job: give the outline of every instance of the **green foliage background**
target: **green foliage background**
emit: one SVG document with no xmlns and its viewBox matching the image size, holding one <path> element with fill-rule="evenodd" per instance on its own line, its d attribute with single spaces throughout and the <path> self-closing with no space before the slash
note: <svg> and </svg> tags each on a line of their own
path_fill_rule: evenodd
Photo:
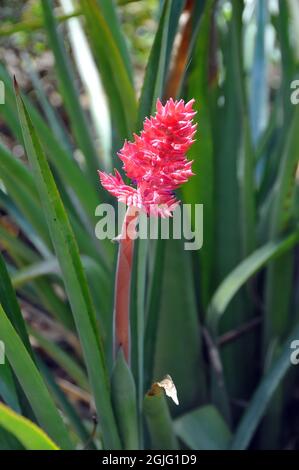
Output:
<svg viewBox="0 0 299 470">
<path fill-rule="evenodd" d="M 189 0 L 139 1 L 77 0 L 71 15 L 64 12 L 59 1 L 27 1 L 19 11 L 17 2 L 4 2 L 0 9 L 0 80 L 5 84 L 5 103 L 0 105 L 0 338 L 5 344 L 7 361 L 0 368 L 0 448 L 4 449 L 141 448 L 170 449 L 265 449 L 298 448 L 298 371 L 290 362 L 292 339 L 299 339 L 298 209 L 299 107 L 291 103 L 291 82 L 298 77 L 299 56 L 296 33 L 299 11 L 296 1 Z M 204 247 L 199 251 L 185 251 L 181 240 L 138 240 L 135 249 L 131 309 L 132 366 L 130 370 L 120 353 L 114 365 L 112 358 L 112 328 L 113 294 L 117 247 L 108 240 L 98 241 L 94 235 L 96 205 L 113 200 L 99 187 L 96 170 L 120 166 L 115 155 L 124 140 L 140 130 L 144 117 L 150 115 L 158 97 L 164 100 L 170 97 L 196 100 L 198 137 L 190 152 L 196 175 L 179 191 L 183 203 L 204 204 Z M 95 64 L 92 78 L 102 79 L 100 113 L 94 113 L 94 90 L 85 83 L 76 52 L 77 41 L 69 33 L 70 16 L 78 20 Z M 147 394 L 151 384 L 170 373 L 177 387 L 180 404 L 177 408 L 161 393 Z M 16 75 L 21 91 L 13 89 L 12 74 Z M 97 413 L 99 425 L 94 429 L 92 414 Z"/>
</svg>

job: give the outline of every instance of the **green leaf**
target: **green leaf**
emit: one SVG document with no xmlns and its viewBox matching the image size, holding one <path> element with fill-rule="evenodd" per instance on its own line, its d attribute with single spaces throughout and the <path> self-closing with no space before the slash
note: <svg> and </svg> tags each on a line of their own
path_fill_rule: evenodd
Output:
<svg viewBox="0 0 299 470">
<path fill-rule="evenodd" d="M 11 368 L 7 360 L 4 364 L 0 363 L 0 395 L 5 403 L 7 403 L 11 408 L 17 412 L 21 412 L 21 409 L 17 392 L 16 386 Z M 1 351 L 1 345 L 0 348 Z"/>
<path fill-rule="evenodd" d="M 246 218 L 246 214 L 241 213 L 243 200 L 241 191 L 242 185 L 238 179 L 238 175 L 240 159 L 240 150 L 244 141 L 243 128 L 244 112 L 243 79 L 243 56 L 240 47 L 243 35 L 243 2 L 238 0 L 231 1 L 232 10 L 231 15 L 225 25 L 224 33 L 220 37 L 221 51 L 223 55 L 223 69 L 225 73 L 223 85 L 219 86 L 213 110 L 213 131 L 215 174 L 215 217 L 214 282 L 214 286 L 219 284 L 229 272 L 237 266 L 243 256 L 242 248 L 244 244 L 241 215 Z M 232 342 L 223 351 L 222 357 L 228 389 L 233 396 L 243 396 L 247 387 L 244 383 L 248 380 L 248 375 L 241 362 L 240 343 Z M 222 331 L 230 330 L 247 321 L 250 314 L 250 304 L 245 301 L 244 291 L 240 291 L 230 306 L 221 324 Z M 219 107 L 217 100 L 221 96 L 224 103 Z"/>
<path fill-rule="evenodd" d="M 214 406 L 208 405 L 192 411 L 176 419 L 174 424 L 176 434 L 190 449 L 197 450 L 224 450 L 228 448 L 232 436 L 225 422 L 222 417 Z"/>
<path fill-rule="evenodd" d="M 169 0 L 165 0 L 163 6 L 158 28 L 147 65 L 143 86 L 139 103 L 138 122 L 137 128 L 140 128 L 145 117 L 149 115 L 154 111 L 157 98 L 162 98 L 165 83 L 166 73 L 166 66 L 168 58 L 167 51 L 169 54 L 171 49 L 170 36 L 174 40 L 172 33 L 169 28 L 170 23 L 173 12 L 178 6 L 176 3 Z"/>
<path fill-rule="evenodd" d="M 60 298 L 55 292 L 53 283 L 47 279 L 35 279 L 33 287 L 35 294 L 33 294 L 33 298 L 31 299 L 34 303 L 35 296 L 37 295 L 43 307 L 56 319 L 64 326 L 68 329 L 74 330 L 74 325 L 73 318 L 71 313 L 70 308 L 66 300 Z M 28 290 L 27 293 L 28 296 Z"/>
<path fill-rule="evenodd" d="M 80 217 L 83 207 L 89 219 L 94 223 L 94 209 L 98 203 L 98 197 L 94 188 L 74 160 L 71 153 L 67 152 L 64 147 L 55 137 L 36 108 L 31 104 L 27 97 L 23 98 L 39 137 L 48 153 L 48 157 L 55 167 L 68 192 L 72 197 L 75 205 Z M 17 110 L 15 100 L 13 93 L 12 82 L 10 77 L 2 65 L 0 63 L 0 77 L 5 86 L 5 106 L 0 108 L 7 122 L 7 112 L 13 118 L 13 122 L 8 121 L 11 128 L 20 143 L 22 140 L 22 134 L 17 114 Z"/>
<path fill-rule="evenodd" d="M 0 427 L 0 450 L 14 450 L 12 451 L 19 450 L 25 450 L 21 443 L 10 433 L 5 430 L 1 425 Z"/>
<path fill-rule="evenodd" d="M 270 221 L 269 238 L 273 239 L 290 228 L 293 224 L 294 215 L 293 209 L 296 187 L 296 171 L 299 160 L 298 144 L 299 114 L 298 109 L 291 104 L 288 91 L 284 90 L 286 94 L 283 98 L 285 106 L 285 121 L 282 134 L 282 156 L 279 154 L 278 173 L 274 185 Z M 290 325 L 289 314 L 292 307 L 292 293 L 293 289 L 292 282 L 295 263 L 293 254 L 289 252 L 270 264 L 267 271 L 265 294 L 265 307 L 263 335 L 263 354 L 266 362 L 273 343 L 273 338 L 277 339 L 275 344 L 279 345 L 287 333 Z M 282 413 L 284 392 L 281 388 L 274 398 L 264 423 L 265 427 L 262 445 L 272 448 L 278 445 L 278 435 L 280 419 Z"/>
<path fill-rule="evenodd" d="M 164 263 L 166 248 L 165 243 L 159 235 L 157 240 L 152 242 L 150 246 L 150 251 L 153 262 L 151 268 L 151 283 L 148 289 L 148 299 L 146 313 L 146 325 L 144 339 L 144 363 L 145 383 L 145 387 L 149 388 L 154 378 L 154 367 L 158 333 L 159 321 L 161 305 L 163 273 L 164 271 Z"/>
<path fill-rule="evenodd" d="M 40 370 L 46 382 L 48 387 L 55 399 L 58 405 L 64 412 L 69 422 L 73 427 L 76 432 L 81 439 L 84 445 L 89 442 L 88 448 L 92 449 L 96 449 L 95 445 L 90 438 L 90 432 L 86 428 L 84 423 L 74 407 L 70 402 L 62 390 L 56 382 L 51 372 L 43 362 L 37 356 L 37 362 Z"/>
<path fill-rule="evenodd" d="M 20 337 L 24 345 L 32 357 L 33 357 L 32 351 L 28 335 L 23 317 L 19 306 L 17 300 L 15 292 L 13 289 L 6 267 L 5 263 L 0 252 L 0 303 L 5 310 L 12 324 L 16 330 Z"/>
<path fill-rule="evenodd" d="M 34 184 L 32 176 L 26 167 L 18 160 L 0 143 L 0 164 L 1 178 L 3 181 L 9 194 L 37 232 L 49 247 L 50 245 L 50 240 L 47 228 L 45 224 L 45 220 L 40 208 L 37 192 Z"/>
<path fill-rule="evenodd" d="M 110 25 L 104 15 L 104 8 L 102 12 L 96 0 L 82 0 L 81 5 L 87 24 L 87 29 L 90 36 L 90 40 L 107 94 L 110 104 L 112 114 L 117 126 L 121 138 L 125 138 L 131 136 L 135 126 L 136 118 L 136 101 L 135 94 L 128 71 L 125 65 L 119 44 L 112 35 L 116 33 L 114 28 L 110 29 Z"/>
<path fill-rule="evenodd" d="M 265 119 L 265 113 L 267 113 L 267 96 L 268 90 L 266 74 L 267 74 L 266 62 L 265 39 L 265 31 L 267 23 L 267 18 L 268 10 L 266 4 L 263 2 L 258 2 L 256 10 L 257 12 L 257 29 L 255 47 L 253 65 L 252 63 L 251 82 L 251 104 L 250 108 L 251 120 L 251 126 L 255 146 L 263 130 Z"/>
<path fill-rule="evenodd" d="M 7 269 L 3 258 L 0 251 L 0 304 L 6 311 L 10 320 L 20 336 L 28 352 L 32 355 L 32 351 L 24 320 L 21 313 L 17 300 L 16 295 L 13 289 Z M 20 403 L 19 398 L 22 398 L 22 392 L 18 392 L 18 388 L 9 363 L 6 363 L 2 365 L 0 363 L 0 394 L 7 404 L 12 407 L 16 411 L 20 412 Z"/>
<path fill-rule="evenodd" d="M 44 212 L 53 244 L 59 262 L 67 293 L 82 346 L 98 413 L 101 419 L 104 443 L 107 448 L 119 448 L 119 439 L 112 409 L 106 367 L 102 347 L 97 328 L 94 309 L 79 254 L 77 244 L 53 177 L 47 162 L 46 158 L 27 111 L 17 89 L 16 88 L 18 108 L 26 150 L 33 170 Z"/>
<path fill-rule="evenodd" d="M 1 242 L 4 248 L 10 255 L 13 259 L 17 258 L 22 262 L 32 262 L 37 259 L 36 253 L 32 249 L 32 248 L 28 246 L 14 234 L 11 234 L 7 229 L 0 226 L 0 234 Z"/>
<path fill-rule="evenodd" d="M 274 188 L 273 202 L 270 223 L 270 238 L 273 239 L 288 230 L 291 225 L 294 214 L 292 213 L 296 187 L 296 170 L 299 161 L 298 142 L 299 120 L 299 112 L 297 108 L 294 113 L 290 128 L 288 132 L 282 157 L 280 163 L 276 182 Z M 267 275 L 266 290 L 265 338 L 264 339 L 264 347 L 268 345 L 272 334 L 282 337 L 286 333 L 287 325 L 287 315 L 290 305 L 291 281 L 292 277 L 293 265 L 292 257 L 287 256 L 270 265 Z M 280 296 L 280 288 L 283 288 L 286 295 Z"/>
<path fill-rule="evenodd" d="M 67 353 L 60 348 L 57 344 L 52 341 L 48 340 L 43 336 L 36 331 L 30 328 L 30 333 L 37 341 L 39 345 L 58 365 L 74 380 L 76 384 L 84 390 L 89 390 L 88 381 L 84 371 L 74 359 Z"/>
<path fill-rule="evenodd" d="M 0 403 L 0 423 L 6 430 L 10 432 L 23 444 L 26 449 L 31 450 L 59 450 L 56 444 L 47 436 L 43 430 L 27 419 L 14 412 L 14 411 L 4 405 Z"/>
<path fill-rule="evenodd" d="M 13 23 L 7 22 L 9 23 L 2 26 L 5 26 L 0 29 L 0 37 L 10 36 L 16 33 L 20 32 L 31 33 L 35 31 L 43 28 L 43 23 L 40 19 L 36 19 L 29 21 L 22 21 L 18 23 Z M 56 17 L 57 22 L 63 22 L 68 20 L 74 17 L 81 16 L 81 10 L 77 10 L 72 13 L 67 15 L 61 15 Z"/>
<path fill-rule="evenodd" d="M 166 38 L 167 48 L 166 52 L 165 71 L 165 75 L 169 74 L 168 73 L 172 55 L 175 38 L 178 31 L 180 18 L 184 8 L 186 4 L 185 0 L 178 0 L 171 3 L 170 7 L 171 9 L 169 18 L 168 31 Z M 175 96 L 172 97 L 175 98 Z M 163 41 L 164 43 L 164 38 Z"/>
<path fill-rule="evenodd" d="M 48 257 L 50 255 L 50 251 L 40 236 L 36 232 L 32 226 L 19 209 L 12 199 L 5 193 L 0 189 L 0 205 L 17 225 L 21 230 L 27 237 L 31 242 L 36 251 L 43 255 L 44 257 Z M 26 256 L 29 254 L 29 249 L 27 245 L 27 249 L 25 249 L 21 257 L 23 260 L 23 256 L 27 260 Z M 12 238 L 6 235 L 4 237 L 7 242 L 9 240 L 10 246 L 12 243 Z M 36 260 L 36 255 L 32 258 Z M 16 246 L 15 241 L 12 245 Z M 33 252 L 33 249 L 30 249 L 31 253 Z M 17 255 L 17 251 L 13 254 Z M 31 255 L 28 259 L 32 259 Z"/>
<path fill-rule="evenodd" d="M 243 114 L 242 118 L 243 126 L 243 130 L 239 158 L 239 167 L 238 176 L 240 188 L 240 202 L 241 224 L 242 229 L 241 234 L 241 246 L 243 256 L 248 256 L 254 249 L 256 245 L 256 236 L 255 232 L 256 216 L 255 198 L 254 165 L 255 157 L 251 138 L 247 110 L 243 109 Z M 243 108 L 247 107 L 246 106 L 245 102 Z"/>
<path fill-rule="evenodd" d="M 268 372 L 264 375 L 253 396 L 248 407 L 241 420 L 232 441 L 231 448 L 237 450 L 242 450 L 247 448 L 272 398 L 274 393 L 288 370 L 292 364 L 290 359 L 291 351 L 290 346 L 292 341 L 299 338 L 299 325 L 297 324 L 292 333 L 284 344 L 279 355 Z"/>
<path fill-rule="evenodd" d="M 119 350 L 111 377 L 111 386 L 112 400 L 122 442 L 125 450 L 137 450 L 139 447 L 137 410 L 136 389 L 134 379 L 130 370 L 124 358 L 122 350 Z"/>
<path fill-rule="evenodd" d="M 143 407 L 145 417 L 151 441 L 151 448 L 154 449 L 165 450 L 178 449 L 178 443 L 174 433 L 173 425 L 168 406 L 163 389 L 156 384 L 154 384 L 149 392 L 145 395 Z"/>
<path fill-rule="evenodd" d="M 39 261 L 23 268 L 15 273 L 12 277 L 12 282 L 15 288 L 23 285 L 37 278 L 50 274 L 54 274 L 61 275 L 60 266 L 58 261 L 56 257 L 51 257 L 47 259 Z M 96 273 L 98 275 L 102 282 L 104 282 L 107 272 L 103 270 L 101 266 L 92 259 L 86 256 L 81 256 L 81 260 L 84 267 L 87 272 L 91 271 L 92 274 Z"/>
<path fill-rule="evenodd" d="M 237 173 L 240 197 L 240 220 L 242 229 L 240 234 L 241 238 L 241 252 L 244 257 L 250 254 L 256 246 L 255 237 L 256 200 L 255 199 L 255 156 L 250 127 L 246 84 L 243 61 L 243 55 L 244 45 L 242 39 L 242 15 L 244 6 L 241 2 L 235 1 L 233 6 L 234 10 L 231 29 L 232 39 L 234 47 L 235 61 L 235 67 L 236 92 L 240 104 L 241 133 L 240 146 L 238 150 L 237 161 Z"/>
<path fill-rule="evenodd" d="M 132 71 L 132 66 L 125 37 L 122 32 L 121 26 L 114 3 L 110 0 L 97 0 L 98 4 L 103 15 L 108 25 L 116 45 L 122 57 L 123 62 L 126 68 L 129 77 L 132 84 L 133 82 Z"/>
<path fill-rule="evenodd" d="M 25 69 L 29 76 L 33 86 L 37 100 L 55 136 L 59 142 L 63 145 L 67 152 L 71 150 L 69 138 L 66 131 L 66 127 L 63 121 L 62 117 L 55 108 L 50 105 L 48 98 L 44 89 L 43 84 L 35 65 L 29 54 L 25 51 L 22 55 L 22 61 L 24 65 Z"/>
<path fill-rule="evenodd" d="M 50 257 L 45 260 L 37 261 L 30 265 L 26 265 L 17 271 L 12 273 L 11 279 L 14 287 L 20 289 L 29 283 L 33 284 L 35 290 L 46 308 L 67 327 L 73 329 L 73 323 L 69 309 L 66 303 L 58 297 L 52 289 L 52 284 L 48 282 L 57 281 L 55 274 L 61 278 L 61 272 L 59 263 L 56 257 Z M 81 258 L 82 264 L 86 273 L 93 299 L 99 314 L 98 319 L 103 330 L 103 337 L 106 337 L 111 325 L 110 313 L 110 289 L 108 272 L 102 268 L 102 266 L 93 259 L 82 254 Z M 98 288 L 99 282 L 102 287 L 100 293 Z M 50 274 L 55 276 L 49 277 Z"/>
<path fill-rule="evenodd" d="M 193 287 L 192 269 L 190 252 L 184 250 L 183 242 L 179 240 L 168 239 L 166 246 L 163 277 L 161 285 L 161 298 L 158 327 L 155 336 L 148 338 L 156 347 L 151 350 L 154 355 L 154 376 L 152 380 L 161 379 L 166 373 L 172 376 L 175 382 L 179 381 L 178 388 L 179 398 L 183 408 L 190 407 L 196 401 L 204 401 L 206 393 L 206 383 L 203 369 L 201 351 L 202 347 L 199 322 L 197 312 L 196 301 Z"/>
<path fill-rule="evenodd" d="M 41 298 L 44 305 L 47 309 L 65 325 L 68 327 L 73 328 L 73 324 L 69 309 L 63 301 L 56 295 L 48 281 L 44 279 L 37 279 L 37 276 L 41 275 L 46 269 L 52 268 L 58 270 L 57 261 L 54 268 L 50 258 L 49 260 L 38 262 L 29 267 L 20 270 L 16 276 L 13 276 L 12 281 L 14 287 L 20 286 L 24 282 L 29 279 L 35 279 L 34 288 L 37 295 Z M 17 249 L 21 249 L 22 263 L 26 260 L 26 262 L 33 257 L 34 260 L 38 259 L 37 254 L 30 251 L 26 256 L 26 247 L 28 252 L 28 246 L 21 242 L 21 246 Z M 3 295 L 14 295 L 12 287 L 5 287 Z M 15 302 L 15 307 L 16 317 L 19 318 L 19 321 L 24 323 L 17 305 Z M 7 284 L 8 280 L 3 273 L 2 280 Z M 25 344 L 29 347 L 29 341 L 24 340 Z M 14 319 L 12 320 L 15 327 Z M 14 248 L 16 245 L 14 242 Z"/>
<path fill-rule="evenodd" d="M 141 413 L 144 395 L 144 370 L 146 366 L 144 364 L 144 344 L 145 332 L 146 304 L 147 282 L 148 254 L 149 245 L 148 240 L 143 240 L 139 239 L 135 241 L 134 248 L 134 258 L 132 272 L 131 303 L 131 320 L 130 324 L 131 330 L 131 351 L 132 370 L 136 381 L 138 408 Z M 140 421 L 140 431 L 142 428 L 142 424 Z M 140 420 L 142 419 L 140 414 L 139 416 Z"/>
<path fill-rule="evenodd" d="M 289 26 L 293 19 L 291 14 L 292 8 L 290 4 L 281 0 L 279 0 L 279 14 L 277 18 L 277 31 L 280 44 L 282 70 L 283 70 L 281 86 L 284 105 L 284 115 L 285 119 L 289 115 L 291 110 L 289 105 L 290 101 L 290 85 L 296 74 L 296 52 L 293 46 Z M 274 21 L 274 26 L 276 25 Z"/>
<path fill-rule="evenodd" d="M 86 160 L 87 166 L 87 171 L 90 175 L 91 181 L 96 181 L 96 173 L 98 157 L 92 140 L 92 136 L 78 98 L 79 94 L 75 86 L 75 81 L 70 60 L 67 55 L 65 50 L 63 41 L 57 29 L 56 21 L 53 12 L 53 7 L 52 0 L 41 0 L 43 11 L 45 24 L 51 48 L 55 57 L 55 64 L 61 92 L 72 126 L 74 134 Z"/>
<path fill-rule="evenodd" d="M 59 274 L 60 270 L 58 261 L 54 256 L 45 260 L 39 261 L 31 265 L 25 267 L 19 270 L 12 275 L 12 283 L 15 288 L 19 288 L 25 284 L 37 278 L 51 274 Z"/>
<path fill-rule="evenodd" d="M 5 341 L 5 349 L 6 355 L 30 404 L 39 423 L 52 438 L 64 449 L 71 449 L 72 445 L 65 427 L 57 409 L 53 402 L 51 397 L 33 361 L 20 338 L 8 318 L 0 304 L 0 328 L 2 341 Z"/>
<path fill-rule="evenodd" d="M 216 334 L 219 321 L 221 317 L 224 313 L 229 303 L 241 287 L 256 273 L 272 259 L 280 256 L 292 248 L 299 241 L 299 230 L 284 238 L 269 242 L 262 247 L 256 250 L 248 257 L 239 264 L 222 282 L 214 294 L 209 305 L 207 321 L 211 331 L 215 332 Z"/>
<path fill-rule="evenodd" d="M 216 208 L 215 217 L 217 222 L 216 231 L 216 250 L 215 254 L 216 272 L 216 282 L 221 280 L 240 262 L 241 252 L 240 214 L 239 209 L 239 190 L 237 177 L 238 161 L 238 154 L 241 142 L 242 128 L 242 100 L 241 89 L 237 86 L 240 79 L 240 63 L 239 44 L 241 40 L 241 15 L 242 3 L 238 0 L 232 0 L 232 16 L 228 24 L 228 31 L 222 42 L 222 49 L 224 65 L 226 71 L 223 88 L 220 92 L 225 100 L 224 107 L 216 109 L 217 121 L 215 122 L 213 139 L 215 144 L 215 194 Z"/>
<path fill-rule="evenodd" d="M 192 146 L 189 153 L 189 158 L 194 161 L 192 167 L 195 174 L 188 183 L 183 186 L 182 190 L 185 203 L 197 204 L 200 203 L 204 205 L 204 245 L 198 253 L 200 258 L 201 272 L 200 282 L 201 302 L 204 308 L 206 307 L 212 291 L 212 271 L 214 255 L 214 235 L 215 213 L 214 188 L 214 174 L 215 170 L 214 163 L 214 149 L 212 133 L 212 128 L 210 104 L 210 94 L 208 69 L 209 63 L 209 46 L 211 30 L 213 6 L 213 2 L 208 1 L 205 6 L 205 10 L 201 19 L 195 52 L 193 60 L 194 64 L 189 78 L 188 87 L 188 96 L 195 99 L 195 104 L 194 109 L 198 112 L 194 119 L 198 124 L 198 128 L 195 142 Z"/>
</svg>

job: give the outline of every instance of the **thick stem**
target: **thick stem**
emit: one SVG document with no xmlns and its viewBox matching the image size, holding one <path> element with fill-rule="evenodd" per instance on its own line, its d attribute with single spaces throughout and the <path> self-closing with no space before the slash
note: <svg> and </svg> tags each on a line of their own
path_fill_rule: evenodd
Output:
<svg viewBox="0 0 299 470">
<path fill-rule="evenodd" d="M 129 207 L 125 216 L 120 237 L 118 237 L 119 245 L 118 257 L 116 273 L 115 284 L 114 311 L 114 357 L 116 358 L 119 348 L 122 348 L 126 362 L 130 365 L 130 294 L 133 258 L 134 246 L 134 241 L 136 237 L 136 226 L 138 218 L 138 210 L 133 207 Z"/>
</svg>

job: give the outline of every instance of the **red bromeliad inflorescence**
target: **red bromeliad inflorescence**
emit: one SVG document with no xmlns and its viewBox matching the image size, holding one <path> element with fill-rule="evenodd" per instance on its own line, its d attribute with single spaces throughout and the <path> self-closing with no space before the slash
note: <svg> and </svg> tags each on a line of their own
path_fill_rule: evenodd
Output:
<svg viewBox="0 0 299 470">
<path fill-rule="evenodd" d="M 149 215 L 165 217 L 170 217 L 179 203 L 173 192 L 192 176 L 192 161 L 187 160 L 186 153 L 193 142 L 196 126 L 192 121 L 195 114 L 193 107 L 194 99 L 185 104 L 183 100 L 177 101 L 169 99 L 164 106 L 158 99 L 155 117 L 146 118 L 143 129 L 140 136 L 134 134 L 134 142 L 126 142 L 118 154 L 123 163 L 123 168 L 128 178 L 132 180 L 133 186 L 125 184 L 119 172 L 115 169 L 115 175 L 99 172 L 100 179 L 103 187 L 120 201 L 128 206 L 119 240 L 119 247 L 115 283 L 114 318 L 114 357 L 122 350 L 127 363 L 130 364 L 131 343 L 130 338 L 130 290 L 133 259 L 134 238 L 130 233 L 135 231 L 139 212 L 142 211 Z"/>
<path fill-rule="evenodd" d="M 134 142 L 125 142 L 123 147 L 118 154 L 123 163 L 123 168 L 126 174 L 132 181 L 135 187 L 125 184 L 119 172 L 115 169 L 115 175 L 99 172 L 100 179 L 104 188 L 128 206 L 133 206 L 149 214 L 164 217 L 169 217 L 179 203 L 174 194 L 175 190 L 184 183 L 193 175 L 191 167 L 193 162 L 187 159 L 186 153 L 194 141 L 193 138 L 196 132 L 196 125 L 191 121 L 196 112 L 192 109 L 194 98 L 185 104 L 183 100 L 175 101 L 171 98 L 163 106 L 159 99 L 157 103 L 155 116 L 145 119 L 144 126 L 140 136 L 134 134 Z"/>
</svg>

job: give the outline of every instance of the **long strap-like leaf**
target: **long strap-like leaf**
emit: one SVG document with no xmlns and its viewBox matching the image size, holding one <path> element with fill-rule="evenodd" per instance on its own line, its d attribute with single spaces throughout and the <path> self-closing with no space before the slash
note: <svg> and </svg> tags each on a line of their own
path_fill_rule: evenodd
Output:
<svg viewBox="0 0 299 470">
<path fill-rule="evenodd" d="M 297 324 L 292 333 L 285 343 L 279 356 L 260 383 L 246 411 L 241 420 L 234 437 L 231 448 L 237 450 L 241 450 L 246 449 L 252 438 L 272 398 L 275 391 L 291 365 L 290 355 L 291 351 L 290 346 L 293 340 L 299 338 L 299 325 Z"/>
<path fill-rule="evenodd" d="M 40 425 L 49 435 L 53 439 L 64 449 L 71 449 L 72 445 L 61 417 L 42 379 L 38 370 L 20 338 L 8 318 L 0 304 L 0 331 L 1 339 L 5 344 L 5 353 L 13 369 L 24 392 L 28 399 L 36 417 Z"/>
<path fill-rule="evenodd" d="M 15 435 L 22 444 L 29 450 L 57 450 L 59 449 L 55 443 L 37 426 L 33 423 L 27 419 L 19 415 L 12 410 L 6 406 L 0 403 L 0 424 L 8 431 Z"/>
<path fill-rule="evenodd" d="M 17 102 L 25 146 L 35 177 L 36 182 L 52 241 L 59 261 L 63 279 L 74 317 L 77 329 L 80 337 L 97 408 L 103 429 L 103 439 L 105 447 L 114 449 L 120 447 L 120 443 L 111 404 L 107 374 L 102 348 L 96 324 L 94 308 L 92 304 L 85 274 L 83 270 L 76 241 L 52 174 L 42 148 L 22 99 L 16 86 Z"/>
</svg>

